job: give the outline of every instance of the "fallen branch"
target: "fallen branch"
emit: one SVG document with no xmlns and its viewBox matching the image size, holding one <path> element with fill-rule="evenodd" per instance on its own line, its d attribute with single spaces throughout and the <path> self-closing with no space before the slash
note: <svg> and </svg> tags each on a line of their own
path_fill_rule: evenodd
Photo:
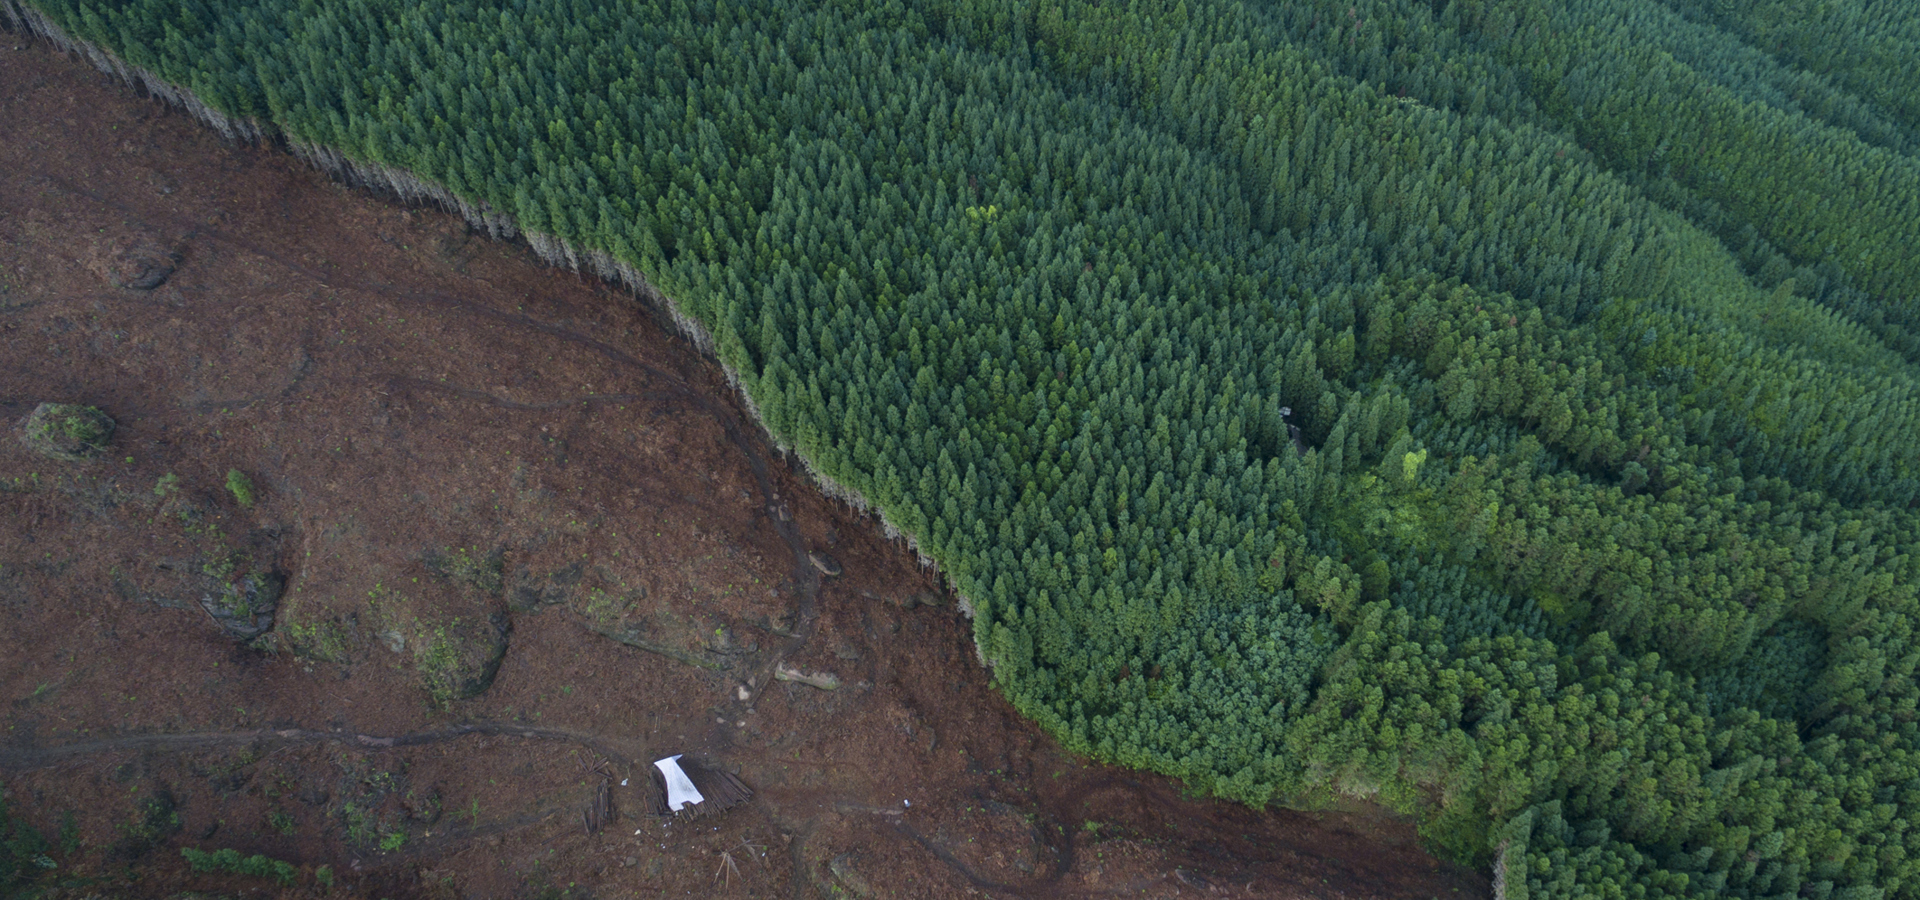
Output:
<svg viewBox="0 0 1920 900">
<path fill-rule="evenodd" d="M 840 685 L 840 681 L 836 676 L 830 673 L 807 673 L 800 670 L 780 665 L 774 672 L 775 680 L 805 684 L 824 690 L 836 690 Z"/>
</svg>

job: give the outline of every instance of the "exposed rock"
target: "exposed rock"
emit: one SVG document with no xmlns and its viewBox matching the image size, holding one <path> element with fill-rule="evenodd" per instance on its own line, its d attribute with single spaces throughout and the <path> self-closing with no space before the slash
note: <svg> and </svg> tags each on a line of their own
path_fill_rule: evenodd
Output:
<svg viewBox="0 0 1920 900">
<path fill-rule="evenodd" d="M 627 646 L 661 655 L 682 663 L 711 670 L 726 670 L 732 668 L 732 663 L 723 656 L 703 647 L 686 649 L 675 645 L 672 634 L 662 635 L 645 622 L 623 622 L 604 624 L 589 624 L 591 629 L 602 636 Z"/>
<path fill-rule="evenodd" d="M 431 573 L 488 597 L 499 595 L 503 588 L 503 551 L 498 549 L 482 554 L 465 548 L 432 549 L 424 554 L 424 561 Z M 574 572 L 572 580 L 577 581 L 580 567 L 577 563 L 570 567 Z"/>
<path fill-rule="evenodd" d="M 98 247 L 94 269 L 107 281 L 115 287 L 137 290 L 151 290 L 163 284 L 175 271 L 180 257 L 152 236 L 135 235 Z"/>
<path fill-rule="evenodd" d="M 200 604 L 227 633 L 238 640 L 249 641 L 260 636 L 272 628 L 278 601 L 284 590 L 286 578 L 278 573 L 251 573 L 234 583 L 221 585 L 219 591 L 201 596 Z"/>
<path fill-rule="evenodd" d="M 706 649 L 716 653 L 727 655 L 743 655 L 758 651 L 758 643 L 750 637 L 743 641 L 737 638 L 733 629 L 723 624 L 712 629 L 710 634 L 703 629 L 702 636 L 706 638 Z"/>
<path fill-rule="evenodd" d="M 438 821 L 443 811 L 443 804 L 438 790 L 430 790 L 418 796 L 413 791 L 409 791 L 402 800 L 410 819 L 430 826 Z"/>
<path fill-rule="evenodd" d="M 855 854 L 850 851 L 835 856 L 828 864 L 828 870 L 845 890 L 859 897 L 868 897 L 874 895 L 874 890 L 866 879 L 857 872 Z"/>
<path fill-rule="evenodd" d="M 424 685 L 434 706 L 444 707 L 452 700 L 476 697 L 491 687 L 508 648 L 512 624 L 508 614 L 501 612 L 484 617 L 461 617 L 416 631 L 409 643 Z"/>
<path fill-rule="evenodd" d="M 811 551 L 808 556 L 810 561 L 815 568 L 828 577 L 841 575 L 844 569 L 833 557 L 821 551 Z"/>
<path fill-rule="evenodd" d="M 116 428 L 115 422 L 99 409 L 89 406 L 54 403 L 40 403 L 21 424 L 22 440 L 30 450 L 42 456 L 63 461 L 81 461 L 96 455 L 109 443 Z"/>
<path fill-rule="evenodd" d="M 574 588 L 581 582 L 585 569 L 581 563 L 575 562 L 544 577 L 535 575 L 532 571 L 523 568 L 516 570 L 508 591 L 508 604 L 510 609 L 516 612 L 525 612 L 566 603 L 571 598 Z"/>
</svg>

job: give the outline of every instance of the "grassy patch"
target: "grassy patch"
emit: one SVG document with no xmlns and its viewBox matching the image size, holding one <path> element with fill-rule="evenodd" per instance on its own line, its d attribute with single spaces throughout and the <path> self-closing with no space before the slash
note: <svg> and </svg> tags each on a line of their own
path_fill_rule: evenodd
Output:
<svg viewBox="0 0 1920 900">
<path fill-rule="evenodd" d="M 182 855 L 194 872 L 232 874 L 271 879 L 284 886 L 293 885 L 298 870 L 293 864 L 258 854 L 243 856 L 238 850 L 226 848 L 211 852 L 206 852 L 190 848 L 181 848 Z"/>
<path fill-rule="evenodd" d="M 344 663 L 350 659 L 350 644 L 348 631 L 341 623 L 331 620 L 308 623 L 283 623 L 279 629 L 284 646 L 298 658 L 323 662 Z"/>
<path fill-rule="evenodd" d="M 404 827 L 390 816 L 372 808 L 362 799 L 346 802 L 341 808 L 347 843 L 357 847 L 378 849 L 383 852 L 390 852 L 404 845 L 406 838 Z"/>
<path fill-rule="evenodd" d="M 450 635 L 446 625 L 420 629 L 416 634 L 415 664 L 429 697 L 429 702 L 437 708 L 445 708 L 462 695 L 462 686 L 465 680 L 461 650 L 456 639 Z M 461 622 L 457 619 L 452 624 L 457 627 Z"/>
<path fill-rule="evenodd" d="M 482 595 L 491 596 L 499 594 L 504 588 L 502 551 L 496 550 L 482 554 L 468 548 L 451 548 L 428 552 L 424 561 L 432 573 L 454 582 L 471 588 Z"/>
<path fill-rule="evenodd" d="M 407 839 L 404 817 L 394 807 L 394 801 L 407 792 L 405 772 L 401 770 L 378 769 L 366 770 L 350 764 L 346 769 L 338 794 L 340 800 L 331 812 L 338 817 L 343 829 L 346 843 L 361 850 L 377 850 L 389 852 L 403 846 Z"/>
<path fill-rule="evenodd" d="M 491 616 L 458 616 L 435 620 L 423 619 L 415 610 L 414 600 L 378 584 L 368 598 L 371 619 L 381 640 L 396 653 L 410 652 L 424 692 L 434 708 L 444 709 L 454 701 L 475 696 L 489 688 L 507 649 L 508 620 L 502 613 Z"/>
<path fill-rule="evenodd" d="M 632 597 L 618 595 L 596 586 L 588 591 L 584 601 L 579 605 L 583 615 L 595 624 L 601 626 L 610 626 L 624 618 L 633 606 Z"/>
</svg>

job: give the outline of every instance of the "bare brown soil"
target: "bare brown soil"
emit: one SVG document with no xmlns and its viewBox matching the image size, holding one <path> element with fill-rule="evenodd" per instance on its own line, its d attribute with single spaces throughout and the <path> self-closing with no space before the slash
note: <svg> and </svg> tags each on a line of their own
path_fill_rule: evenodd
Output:
<svg viewBox="0 0 1920 900">
<path fill-rule="evenodd" d="M 1368 806 L 1306 815 L 1194 799 L 1166 779 L 1074 759 L 1008 708 L 973 657 L 967 624 L 909 553 L 812 488 L 747 419 L 716 369 L 623 292 L 536 264 L 527 249 L 478 239 L 456 218 L 347 190 L 272 148 L 231 147 L 187 119 L 22 36 L 0 32 L 0 421 L 0 775 L 13 815 L 78 842 L 38 884 L 53 896 L 706 897 L 1484 897 L 1485 878 L 1429 857 L 1407 825 Z M 646 814 L 646 763 L 674 752 L 735 772 L 757 795 L 717 817 L 667 821 Z M 17 424 L 46 401 L 98 406 L 119 424 L 105 451 L 85 462 L 53 461 L 16 439 Z M 300 866 L 296 884 L 187 871 L 179 847 L 262 853 Z M 248 641 L 242 633 L 282 583 L 272 631 Z M 838 679 L 834 690 L 773 678 L 779 668 Z M 252 484 L 250 507 L 227 484 L 234 469 Z M 828 577 L 811 555 L 828 554 L 845 571 Z"/>
</svg>

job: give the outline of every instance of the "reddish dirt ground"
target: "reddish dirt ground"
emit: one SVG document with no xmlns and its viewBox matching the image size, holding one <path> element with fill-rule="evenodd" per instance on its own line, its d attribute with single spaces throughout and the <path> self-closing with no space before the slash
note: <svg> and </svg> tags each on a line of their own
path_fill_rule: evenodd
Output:
<svg viewBox="0 0 1920 900">
<path fill-rule="evenodd" d="M 907 551 L 811 487 L 747 419 L 716 369 L 627 294 L 538 264 L 524 247 L 486 242 L 452 216 L 348 190 L 273 148 L 238 147 L 42 44 L 0 31 L 0 452 L 0 774 L 10 814 L 51 838 L 44 896 L 553 897 L 1485 897 L 1485 877 L 1426 855 L 1409 826 L 1368 805 L 1305 815 L 1194 799 L 1166 779 L 1075 759 L 1009 709 L 974 658 L 967 624 Z M 646 762 L 674 752 L 735 772 L 756 796 L 720 815 L 669 822 L 646 813 Z M 119 424 L 105 452 L 80 463 L 34 455 L 15 426 L 43 401 L 96 405 Z M 203 603 L 246 588 L 283 584 L 273 631 L 245 643 Z M 263 854 L 295 864 L 294 882 L 189 871 L 179 848 Z M 772 677 L 778 668 L 836 677 L 833 691 Z M 230 470 L 252 482 L 250 506 L 227 487 Z M 826 553 L 845 570 L 829 577 L 808 556 Z"/>
</svg>

